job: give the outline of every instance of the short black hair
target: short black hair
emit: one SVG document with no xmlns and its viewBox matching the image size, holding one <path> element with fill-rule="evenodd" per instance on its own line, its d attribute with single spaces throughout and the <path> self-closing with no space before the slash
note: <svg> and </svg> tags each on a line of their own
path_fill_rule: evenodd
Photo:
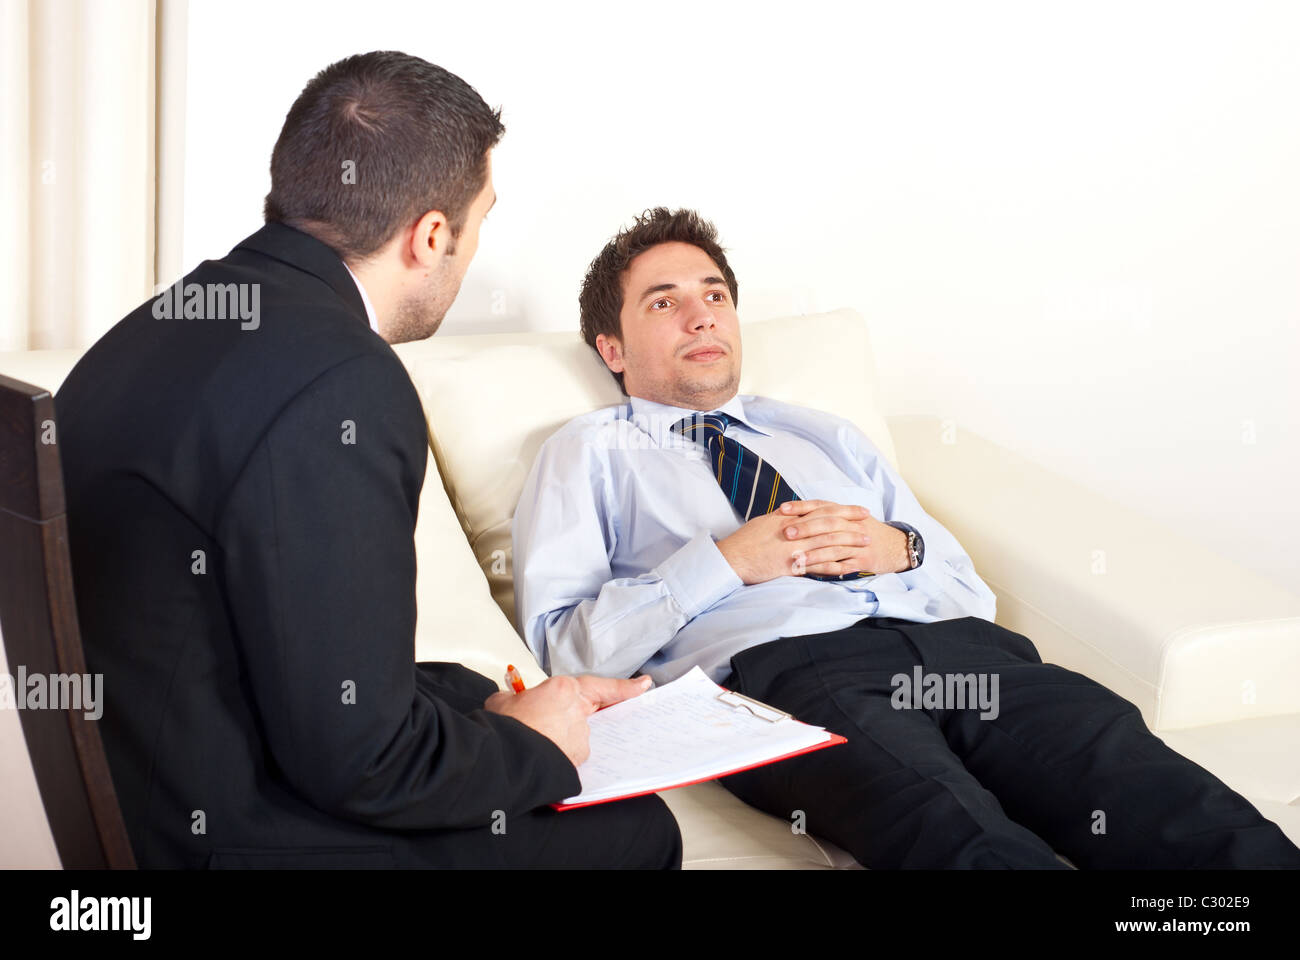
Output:
<svg viewBox="0 0 1300 960">
<path fill-rule="evenodd" d="M 620 230 L 591 263 L 584 279 L 579 297 L 581 332 L 586 343 L 595 350 L 597 335 L 613 336 L 622 341 L 620 314 L 623 306 L 622 277 L 637 256 L 660 244 L 678 242 L 694 245 L 708 255 L 720 270 L 730 291 L 733 305 L 738 304 L 738 282 L 718 241 L 716 227 L 690 208 L 670 211 L 663 206 L 643 211 L 632 226 Z M 623 374 L 611 372 L 619 386 L 623 390 Z"/>
<path fill-rule="evenodd" d="M 474 89 L 457 76 L 422 59 L 392 50 L 350 56 L 325 68 L 308 83 L 290 109 L 271 156 L 271 190 L 265 199 L 264 219 L 303 229 L 332 247 L 345 261 L 363 260 L 385 245 L 399 229 L 413 224 L 428 210 L 440 210 L 448 219 L 453 239 L 458 236 L 470 205 L 482 189 L 487 177 L 487 154 L 504 133 L 499 110 L 491 110 Z"/>
</svg>

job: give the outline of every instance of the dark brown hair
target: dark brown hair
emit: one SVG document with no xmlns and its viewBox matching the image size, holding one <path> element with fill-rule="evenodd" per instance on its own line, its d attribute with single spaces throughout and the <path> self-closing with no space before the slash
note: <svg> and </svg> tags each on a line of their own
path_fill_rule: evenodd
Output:
<svg viewBox="0 0 1300 960">
<path fill-rule="evenodd" d="M 344 260 L 362 260 L 381 248 L 400 228 L 414 224 L 426 211 L 440 210 L 448 219 L 453 239 L 459 236 L 467 210 L 487 180 L 487 153 L 505 132 L 498 111 L 492 111 L 470 86 L 454 74 L 414 56 L 390 51 L 354 55 L 328 66 L 308 83 L 289 111 L 271 157 L 272 186 L 264 207 L 265 219 L 302 229 L 331 246 Z"/>
<path fill-rule="evenodd" d="M 738 285 L 734 274 L 718 241 L 716 227 L 693 210 L 685 209 L 670 212 L 667 208 L 657 207 L 645 211 L 637 217 L 633 226 L 620 230 L 591 263 L 584 279 L 579 297 L 581 332 L 586 343 L 595 350 L 598 334 L 622 340 L 620 315 L 623 305 L 622 279 L 633 259 L 655 246 L 665 243 L 680 242 L 694 245 L 707 254 L 721 271 L 730 291 L 733 305 L 738 303 Z M 610 372 L 623 390 L 623 374 Z"/>
</svg>

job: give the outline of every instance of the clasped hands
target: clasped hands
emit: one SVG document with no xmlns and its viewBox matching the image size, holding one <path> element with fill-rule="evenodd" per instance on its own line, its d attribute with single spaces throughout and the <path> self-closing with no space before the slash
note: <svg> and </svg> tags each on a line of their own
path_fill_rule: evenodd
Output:
<svg viewBox="0 0 1300 960">
<path fill-rule="evenodd" d="M 833 576 L 859 572 L 872 574 L 901 572 L 910 568 L 906 533 L 875 519 L 865 507 L 820 500 L 788 501 L 771 513 L 750 519 L 733 534 L 717 542 L 719 550 L 746 586 L 781 577 L 814 574 Z"/>
<path fill-rule="evenodd" d="M 873 518 L 867 508 L 821 500 L 789 501 L 771 513 L 751 519 L 716 546 L 747 586 L 788 575 L 902 572 L 910 567 L 906 533 Z M 551 739 L 576 767 L 582 764 L 590 754 L 588 717 L 599 709 L 644 693 L 651 685 L 650 678 L 617 679 L 586 675 L 553 677 L 521 693 L 496 692 L 485 701 L 485 710 L 510 716 Z"/>
</svg>

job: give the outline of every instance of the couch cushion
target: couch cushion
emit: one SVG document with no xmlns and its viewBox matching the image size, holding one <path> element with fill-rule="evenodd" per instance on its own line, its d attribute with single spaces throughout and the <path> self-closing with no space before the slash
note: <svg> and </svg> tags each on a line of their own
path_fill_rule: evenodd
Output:
<svg viewBox="0 0 1300 960">
<path fill-rule="evenodd" d="M 435 338 L 396 347 L 421 396 L 430 427 L 433 449 L 452 503 L 479 564 L 491 584 L 493 597 L 513 625 L 514 603 L 511 570 L 511 520 L 522 486 L 541 443 L 572 417 L 625 400 L 608 370 L 577 333 L 512 334 Z M 740 391 L 831 411 L 856 423 L 896 466 L 894 446 L 877 401 L 873 363 L 865 321 L 852 310 L 742 324 L 743 366 Z"/>
<path fill-rule="evenodd" d="M 679 823 L 683 841 L 683 869 L 861 869 L 851 855 L 827 841 L 793 830 L 791 821 L 779 819 L 745 804 L 715 780 L 663 792 L 662 797 Z"/>
<path fill-rule="evenodd" d="M 460 523 L 447 498 L 435 459 L 430 455 L 420 502 L 415 536 L 417 555 L 417 615 L 415 654 L 417 660 L 458 662 L 502 684 L 506 664 L 515 664 L 529 687 L 543 681 L 546 675 L 494 602 L 489 587 L 464 535 Z"/>
</svg>

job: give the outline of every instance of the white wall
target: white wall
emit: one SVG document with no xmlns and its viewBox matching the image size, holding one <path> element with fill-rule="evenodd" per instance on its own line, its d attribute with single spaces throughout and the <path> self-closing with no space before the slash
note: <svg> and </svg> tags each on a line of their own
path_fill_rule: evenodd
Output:
<svg viewBox="0 0 1300 960">
<path fill-rule="evenodd" d="M 369 49 L 404 49 L 458 72 L 503 111 L 508 133 L 494 156 L 498 205 L 487 222 L 479 255 L 441 335 L 491 330 L 576 329 L 576 291 L 586 264 L 617 226 L 647 205 L 695 206 L 718 224 L 740 279 L 743 319 L 851 305 L 871 319 L 887 413 L 937 413 L 1182 529 L 1299 593 L 1300 361 L 1300 5 L 1289 3 L 717 3 L 388 3 L 191 0 L 184 266 L 222 254 L 259 225 L 271 149 L 287 108 L 308 79 L 331 60 Z"/>
</svg>

